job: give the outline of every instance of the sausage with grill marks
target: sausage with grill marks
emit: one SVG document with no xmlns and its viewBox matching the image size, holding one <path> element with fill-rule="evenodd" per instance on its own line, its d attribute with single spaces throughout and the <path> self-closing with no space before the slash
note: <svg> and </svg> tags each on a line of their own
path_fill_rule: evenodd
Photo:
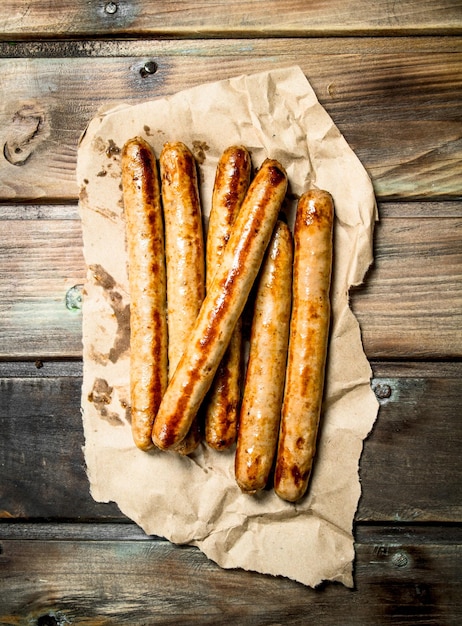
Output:
<svg viewBox="0 0 462 626">
<path fill-rule="evenodd" d="M 288 225 L 282 221 L 278 221 L 267 251 L 257 286 L 250 340 L 250 350 L 239 422 L 239 429 L 235 460 L 235 475 L 237 483 L 244 492 L 253 493 L 266 487 L 269 478 L 276 450 L 280 420 L 287 356 L 292 292 L 291 288 L 292 278 L 293 247 L 292 236 Z"/>
<path fill-rule="evenodd" d="M 168 449 L 174 447 L 185 437 L 213 380 L 216 371 L 230 340 L 238 319 L 241 315 L 260 266 L 278 216 L 287 188 L 287 174 L 278 161 L 267 159 L 260 168 L 250 186 L 233 228 L 219 267 L 201 308 L 185 351 L 169 384 L 163 399 L 153 427 L 153 441 L 159 448 Z"/>
<path fill-rule="evenodd" d="M 188 342 L 205 294 L 205 258 L 201 207 L 198 186 L 196 164 L 193 154 L 183 142 L 169 142 L 164 145 L 159 158 L 161 177 L 162 198 L 165 224 L 168 319 L 168 378 L 171 379 Z M 196 448 L 200 441 L 199 421 L 195 420 L 188 435 L 176 449 L 179 453 L 188 454 Z"/>
<path fill-rule="evenodd" d="M 149 144 L 143 138 L 137 137 L 130 140 L 124 145 L 121 155 L 122 183 L 126 231 L 129 275 L 130 307 L 130 382 L 131 424 L 134 441 L 139 448 L 146 450 L 152 447 L 152 426 L 162 397 L 167 386 L 167 333 L 166 310 L 166 282 L 164 252 L 164 233 L 156 159 Z"/>
<path fill-rule="evenodd" d="M 234 222 L 244 199 L 250 182 L 251 168 L 251 160 L 247 149 L 242 146 L 231 146 L 224 151 L 217 165 L 208 230 L 206 250 L 206 286 L 210 289 L 214 274 L 219 265 Z M 241 393 L 242 345 L 242 319 L 239 318 L 232 336 L 227 350 L 219 366 L 207 397 L 205 412 L 205 439 L 209 446 L 217 450 L 228 449 L 236 440 L 238 418 Z"/>
<path fill-rule="evenodd" d="M 287 369 L 274 482 L 275 491 L 282 499 L 293 502 L 302 498 L 307 489 L 315 452 L 322 402 L 330 318 L 330 301 L 329 297 L 332 262 L 332 243 L 334 208 L 333 199 L 327 191 L 311 190 L 303 194 L 298 203 L 294 228 L 294 246 L 293 296 Z"/>
</svg>

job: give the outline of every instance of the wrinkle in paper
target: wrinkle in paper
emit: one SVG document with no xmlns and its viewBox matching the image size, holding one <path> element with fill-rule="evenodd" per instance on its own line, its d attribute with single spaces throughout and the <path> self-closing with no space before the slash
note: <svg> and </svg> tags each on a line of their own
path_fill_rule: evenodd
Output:
<svg viewBox="0 0 462 626">
<path fill-rule="evenodd" d="M 360 493 L 358 465 L 363 443 L 376 417 L 378 404 L 370 388 L 371 369 L 362 349 L 359 325 L 348 305 L 349 286 L 360 283 L 371 262 L 373 228 L 377 215 L 372 185 L 364 169 L 320 103 L 299 67 L 290 67 L 203 85 L 174 95 L 133 106 L 119 106 L 101 111 L 90 123 L 81 140 L 78 153 L 78 176 L 85 259 L 88 267 L 83 306 L 83 367 L 82 406 L 87 470 L 92 495 L 96 501 L 113 501 L 149 534 L 162 536 L 173 542 L 193 544 L 221 566 L 286 577 L 314 587 L 326 579 L 352 586 L 354 553 L 352 525 Z M 294 198 L 311 186 L 327 189 L 334 197 L 336 210 L 334 263 L 332 287 L 332 321 L 324 404 L 317 457 L 308 494 L 298 505 L 283 502 L 269 489 L 253 497 L 241 493 L 234 480 L 234 451 L 219 453 L 202 445 L 189 459 L 161 451 L 142 452 L 133 446 L 129 418 L 129 348 L 111 360 L 121 327 L 114 308 L 116 301 L 119 313 L 129 304 L 127 263 L 120 172 L 120 149 L 130 137 L 142 135 L 152 146 L 157 157 L 164 142 L 181 140 L 194 150 L 200 148 L 200 190 L 206 224 L 217 162 L 224 148 L 240 142 L 250 150 L 255 168 L 267 157 L 279 159 L 288 172 L 290 184 L 288 223 L 293 225 Z M 107 382 L 107 404 L 91 402 L 91 392 L 96 379 Z M 104 269 L 106 280 L 94 268 Z"/>
</svg>

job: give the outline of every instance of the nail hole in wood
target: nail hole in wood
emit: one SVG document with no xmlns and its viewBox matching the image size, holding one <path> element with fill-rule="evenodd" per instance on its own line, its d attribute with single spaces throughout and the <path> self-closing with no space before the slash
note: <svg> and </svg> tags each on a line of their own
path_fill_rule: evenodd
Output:
<svg viewBox="0 0 462 626">
<path fill-rule="evenodd" d="M 108 14 L 112 15 L 116 13 L 118 9 L 118 7 L 116 3 L 114 2 L 108 2 L 105 6 L 105 12 Z"/>
<path fill-rule="evenodd" d="M 401 568 L 406 567 L 409 563 L 409 558 L 406 553 L 402 551 L 399 551 L 394 554 L 392 558 L 392 562 L 395 567 Z"/>
<path fill-rule="evenodd" d="M 68 310 L 73 311 L 81 310 L 82 306 L 82 295 L 83 285 L 78 284 L 72 287 L 66 292 L 65 299 L 65 305 Z"/>
<path fill-rule="evenodd" d="M 55 617 L 51 615 L 42 615 L 44 616 L 40 616 L 37 620 L 37 626 L 59 626 L 59 623 Z"/>
<path fill-rule="evenodd" d="M 390 385 L 386 384 L 382 384 L 378 383 L 374 388 L 374 391 L 376 396 L 379 400 L 382 399 L 386 399 L 391 397 L 392 391 Z"/>
<path fill-rule="evenodd" d="M 154 61 L 149 61 L 144 64 L 144 65 L 140 70 L 140 75 L 144 78 L 150 75 L 151 75 L 155 74 L 158 68 L 158 64 Z"/>
</svg>

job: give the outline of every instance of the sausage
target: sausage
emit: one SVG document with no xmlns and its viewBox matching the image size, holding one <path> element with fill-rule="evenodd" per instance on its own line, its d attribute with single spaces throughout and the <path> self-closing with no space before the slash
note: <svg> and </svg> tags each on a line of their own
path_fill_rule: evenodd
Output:
<svg viewBox="0 0 462 626">
<path fill-rule="evenodd" d="M 306 492 L 314 458 L 322 401 L 330 319 L 330 301 L 329 296 L 332 262 L 332 241 L 334 208 L 333 199 L 327 191 L 311 190 L 303 194 L 298 203 L 294 227 L 294 252 L 293 297 L 286 379 L 281 417 L 281 422 L 275 471 L 274 490 L 282 499 L 292 502 L 299 500 Z"/>
<path fill-rule="evenodd" d="M 205 294 L 205 257 L 201 208 L 198 186 L 196 164 L 192 153 L 187 146 L 180 142 L 165 143 L 159 157 L 163 208 L 164 213 L 167 284 L 168 324 L 168 378 L 171 379 L 186 346 Z M 186 455 L 199 445 L 200 438 L 198 424 L 194 423 L 189 436 L 176 451 Z"/>
<path fill-rule="evenodd" d="M 145 451 L 153 446 L 151 435 L 153 422 L 167 385 L 167 360 L 166 279 L 164 253 L 164 231 L 156 159 L 149 144 L 143 138 L 137 137 L 130 140 L 124 145 L 121 155 L 122 183 L 126 230 L 129 277 L 130 305 L 130 374 L 131 424 L 134 443 Z"/>
<path fill-rule="evenodd" d="M 260 266 L 287 189 L 287 174 L 277 161 L 267 159 L 262 165 L 251 184 L 241 209 L 234 223 L 229 240 L 211 286 L 207 293 L 185 351 L 164 396 L 153 427 L 154 444 L 163 449 L 171 448 L 184 438 L 211 384 L 219 364 L 228 345 L 238 319 L 241 315 Z"/>
<path fill-rule="evenodd" d="M 183 352 L 204 297 L 205 293 L 205 264 L 202 219 L 195 160 L 190 150 L 181 142 L 165 144 L 159 157 L 162 197 L 165 226 L 165 246 L 167 278 L 168 326 L 169 337 L 168 354 L 170 380 Z"/>
<path fill-rule="evenodd" d="M 267 251 L 257 286 L 251 330 L 249 356 L 239 421 L 239 429 L 235 460 L 235 475 L 237 483 L 244 492 L 254 493 L 267 485 L 276 450 L 279 428 L 286 367 L 292 292 L 291 286 L 292 280 L 293 246 L 292 235 L 286 222 L 278 221 Z"/>
<path fill-rule="evenodd" d="M 206 249 L 206 285 L 209 290 L 215 272 L 219 264 L 232 227 L 246 194 L 250 182 L 251 168 L 251 160 L 247 148 L 240 146 L 231 146 L 223 152 L 217 166 L 210 213 Z M 205 439 L 209 446 L 217 450 L 229 448 L 236 440 L 238 416 L 241 393 L 242 337 L 242 319 L 239 318 L 227 349 L 219 366 L 207 398 L 205 413 Z"/>
</svg>

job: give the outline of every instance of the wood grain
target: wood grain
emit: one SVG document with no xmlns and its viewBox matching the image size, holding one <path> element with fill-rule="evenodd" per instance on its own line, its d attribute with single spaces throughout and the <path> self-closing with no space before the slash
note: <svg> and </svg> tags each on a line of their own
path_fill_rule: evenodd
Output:
<svg viewBox="0 0 462 626">
<path fill-rule="evenodd" d="M 0 518 L 8 519 L 15 518 L 46 517 L 58 517 L 66 519 L 120 517 L 116 506 L 96 504 L 90 496 L 82 450 L 84 442 L 82 429 L 79 423 L 81 378 L 72 376 L 52 378 L 0 379 L 2 439 L 0 450 L 2 473 L 0 481 Z M 41 364 L 34 369 L 37 377 L 42 371 Z"/>
<path fill-rule="evenodd" d="M 462 339 L 462 219 L 437 219 L 437 209 L 434 218 L 412 218 L 400 219 L 384 218 L 377 226 L 373 265 L 363 287 L 355 289 L 352 294 L 352 309 L 360 322 L 366 352 L 375 358 L 404 358 L 411 353 L 414 358 L 461 355 Z"/>
<path fill-rule="evenodd" d="M 68 309 L 66 305 L 66 295 L 69 289 L 84 282 L 85 273 L 82 249 L 81 226 L 78 220 L 39 220 L 5 220 L 1 222 L 0 245 L 0 262 L 2 269 L 0 276 L 0 351 L 5 355 L 5 349 L 20 356 L 40 356 L 65 354 L 75 356 L 81 356 L 81 315 L 79 307 Z"/>
<path fill-rule="evenodd" d="M 459 358 L 462 354 L 462 222 L 459 203 L 444 204 L 441 219 L 438 214 L 438 205 L 421 203 L 415 207 L 420 217 L 409 218 L 409 205 L 403 206 L 404 216 L 400 217 L 400 204 L 384 205 L 386 213 L 377 226 L 374 250 L 375 262 L 366 278 L 365 285 L 352 291 L 352 307 L 360 322 L 365 350 L 369 358 Z M 0 358 L 20 358 L 81 357 L 81 316 L 78 310 L 69 310 L 66 306 L 66 294 L 69 289 L 84 282 L 85 278 L 80 221 L 76 217 L 76 206 L 68 206 L 70 219 L 61 219 L 66 209 L 62 206 L 23 207 L 15 206 L 16 219 L 1 219 L 0 242 Z M 0 216 L 7 217 L 10 207 L 3 207 Z M 35 220 L 22 219 L 39 213 L 42 218 Z M 448 213 L 454 217 L 444 217 Z"/>
<path fill-rule="evenodd" d="M 399 369 L 392 364 L 375 367 L 376 373 L 371 385 L 379 398 L 380 405 L 379 417 L 364 447 L 360 472 L 363 489 L 357 520 L 379 519 L 383 517 L 398 522 L 403 519 L 407 521 L 455 522 L 462 520 L 462 462 L 459 451 L 462 444 L 462 427 L 460 417 L 462 364 L 455 363 L 452 371 L 435 364 L 431 370 L 422 365 L 420 371 L 405 364 Z"/>
<path fill-rule="evenodd" d="M 440 198 L 461 196 L 462 190 L 459 168 L 462 155 L 462 125 L 460 119 L 460 102 L 462 94 L 462 40 L 429 38 L 411 51 L 407 40 L 396 38 L 377 40 L 376 50 L 371 40 L 355 40 L 355 47 L 345 40 L 302 40 L 293 39 L 273 39 L 269 50 L 266 40 L 225 40 L 211 46 L 205 41 L 158 41 L 137 49 L 138 56 L 124 57 L 27 58 L 13 57 L 0 59 L 4 100 L 0 115 L 0 201 L 43 199 L 49 201 L 68 201 L 77 197 L 75 169 L 79 136 L 102 105 L 123 102 L 133 104 L 221 78 L 297 64 L 302 68 L 323 105 L 371 175 L 378 198 Z M 148 75 L 142 70 L 149 59 L 157 63 L 157 72 Z M 435 49 L 440 40 L 441 52 Z"/>
<path fill-rule="evenodd" d="M 454 363 L 440 374 L 424 365 L 417 367 L 402 364 L 398 369 L 391 365 L 379 365 L 378 374 L 371 383 L 382 395 L 379 417 L 365 445 L 360 467 L 362 495 L 356 519 L 362 521 L 389 522 L 462 522 L 462 465 L 460 454 L 462 439 L 462 423 L 460 419 L 462 364 Z M 0 430 L 2 434 L 0 491 L 1 517 L 9 519 L 125 520 L 115 505 L 95 503 L 90 496 L 82 449 L 84 442 L 80 412 L 81 375 L 75 365 L 61 362 L 59 370 L 56 363 L 44 361 L 38 369 L 33 363 L 18 364 L 14 367 L 4 363 L 0 370 Z"/>
<path fill-rule="evenodd" d="M 233 0 L 203 3 L 151 0 L 133 0 L 129 3 L 113 2 L 111 7 L 109 2 L 89 3 L 83 0 L 59 0 L 51 5 L 37 0 L 29 0 L 26 6 L 13 0 L 5 0 L 2 6 L 0 30 L 4 38 L 67 37 L 109 35 L 143 36 L 150 35 L 199 37 L 243 35 L 252 36 L 270 36 L 287 34 L 300 36 L 349 34 L 360 35 L 366 34 L 426 33 L 430 30 L 437 34 L 461 33 L 460 2 L 453 0 L 405 0 L 399 3 L 359 0 L 354 3 L 341 1 L 308 3 L 301 0 L 272 3 L 271 11 L 264 0 L 245 2 Z"/>
<path fill-rule="evenodd" d="M 355 591 L 337 585 L 323 585 L 315 591 L 290 580 L 236 570 L 222 570 L 195 548 L 174 546 L 167 542 L 133 536 L 133 540 L 99 539 L 97 526 L 92 528 L 97 538 L 85 539 L 76 535 L 71 539 L 56 539 L 34 538 L 34 529 L 30 529 L 31 540 L 22 538 L 1 540 L 0 571 L 3 592 L 0 598 L 0 622 L 5 625 L 32 624 L 97 624 L 101 626 L 132 624 L 230 624 L 257 625 L 280 624 L 305 625 L 309 614 L 310 622 L 321 625 L 340 624 L 344 626 L 395 624 L 401 626 L 412 623 L 456 625 L 462 616 L 461 532 L 448 531 L 445 538 L 430 528 L 425 531 L 401 527 L 388 534 L 385 529 L 364 529 L 356 545 Z"/>
<path fill-rule="evenodd" d="M 335 625 L 458 626 L 462 623 L 462 465 L 461 461 L 462 287 L 462 179 L 459 172 L 462 159 L 462 0 L 343 1 L 265 0 L 194 3 L 184 0 L 102 0 L 94 3 L 86 0 L 3 0 L 0 17 L 0 343 L 0 623 L 11 626 L 162 624 Z M 366 353 L 372 361 L 373 386 L 380 403 L 379 417 L 365 443 L 359 469 L 362 493 L 354 525 L 356 543 L 355 590 L 328 583 L 313 591 L 289 580 L 219 568 L 194 547 L 176 546 L 145 534 L 112 504 L 95 503 L 90 494 L 82 449 L 84 442 L 80 412 L 82 372 L 79 291 L 68 291 L 85 280 L 75 172 L 79 137 L 102 104 L 135 104 L 210 81 L 295 64 L 301 67 L 321 102 L 371 175 L 381 214 L 374 241 L 375 260 L 364 285 L 351 292 L 351 304 L 360 322 Z"/>
</svg>

